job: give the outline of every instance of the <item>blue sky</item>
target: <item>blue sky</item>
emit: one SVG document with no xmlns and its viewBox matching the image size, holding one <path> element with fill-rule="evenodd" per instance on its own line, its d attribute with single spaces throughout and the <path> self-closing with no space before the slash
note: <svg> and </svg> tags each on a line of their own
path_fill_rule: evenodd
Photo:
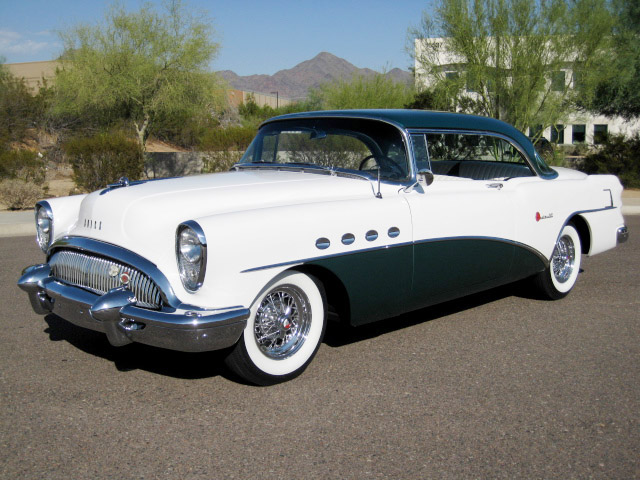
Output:
<svg viewBox="0 0 640 480">
<path fill-rule="evenodd" d="M 345 59 L 358 67 L 378 70 L 399 67 L 407 70 L 412 61 L 405 51 L 407 28 L 419 24 L 422 11 L 430 7 L 430 0 L 402 0 L 398 1 L 368 0 L 299 0 L 295 1 L 285 0 L 260 1 L 254 0 L 188 0 L 186 4 L 198 11 L 205 10 L 212 19 L 216 33 L 214 40 L 221 44 L 221 49 L 217 58 L 210 67 L 214 70 L 232 70 L 241 75 L 258 74 L 272 74 L 279 70 L 293 67 L 325 50 Z M 0 0 L 0 56 L 4 56 L 7 63 L 49 60 L 60 54 L 62 48 L 55 32 L 78 23 L 95 23 L 102 19 L 105 8 L 112 2 L 89 0 Z M 128 10 L 136 10 L 142 4 L 137 0 L 122 0 Z M 150 3 L 161 4 L 158 0 Z"/>
</svg>

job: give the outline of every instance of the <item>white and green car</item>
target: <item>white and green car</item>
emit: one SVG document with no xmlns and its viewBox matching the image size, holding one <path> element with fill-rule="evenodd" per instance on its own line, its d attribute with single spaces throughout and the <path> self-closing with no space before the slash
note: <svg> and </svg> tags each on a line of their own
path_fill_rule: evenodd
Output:
<svg viewBox="0 0 640 480">
<path fill-rule="evenodd" d="M 320 346 L 329 315 L 347 324 L 360 325 L 530 277 L 542 295 L 555 299 L 565 296 L 575 286 L 583 254 L 594 255 L 625 241 L 628 234 L 621 212 L 621 184 L 614 175 L 587 175 L 573 170 L 547 167 L 525 135 L 502 121 L 469 115 L 401 110 L 307 112 L 276 117 L 264 123 L 240 162 L 226 173 L 143 182 L 124 179 L 95 193 L 40 201 L 36 207 L 37 241 L 46 255 L 46 263 L 27 267 L 19 281 L 37 314 L 53 313 L 77 325 L 103 332 L 114 346 L 135 342 L 182 351 L 228 350 L 227 365 L 251 383 L 270 384 L 290 379 L 302 373 Z"/>
</svg>

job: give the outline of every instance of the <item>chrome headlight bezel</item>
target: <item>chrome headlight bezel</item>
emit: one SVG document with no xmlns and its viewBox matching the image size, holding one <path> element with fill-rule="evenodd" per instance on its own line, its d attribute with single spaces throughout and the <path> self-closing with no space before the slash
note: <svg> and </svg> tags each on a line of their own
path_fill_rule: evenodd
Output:
<svg viewBox="0 0 640 480">
<path fill-rule="evenodd" d="M 50 204 L 46 201 L 41 201 L 36 204 L 34 211 L 36 228 L 36 239 L 37 243 L 43 252 L 47 253 L 47 251 L 52 242 L 53 236 L 53 213 Z"/>
<path fill-rule="evenodd" d="M 207 244 L 205 235 L 203 230 L 197 222 L 191 220 L 181 223 L 176 230 L 176 239 L 175 244 L 176 252 L 176 259 L 180 278 L 185 289 L 189 292 L 194 293 L 202 286 L 206 272 L 207 256 Z"/>
</svg>

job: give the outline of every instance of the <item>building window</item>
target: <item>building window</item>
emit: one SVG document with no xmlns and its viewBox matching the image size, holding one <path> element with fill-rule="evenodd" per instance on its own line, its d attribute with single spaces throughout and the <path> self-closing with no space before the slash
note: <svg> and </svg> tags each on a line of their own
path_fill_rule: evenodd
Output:
<svg viewBox="0 0 640 480">
<path fill-rule="evenodd" d="M 565 80 L 565 71 L 557 71 L 552 73 L 551 78 L 551 87 L 553 91 L 560 92 L 564 91 L 566 85 Z"/>
<path fill-rule="evenodd" d="M 586 125 L 582 124 L 577 125 L 572 125 L 572 144 L 582 143 L 586 143 Z"/>
<path fill-rule="evenodd" d="M 584 78 L 585 76 L 583 72 L 579 71 L 573 71 L 573 88 L 576 89 L 581 89 L 585 87 L 585 83 Z"/>
<path fill-rule="evenodd" d="M 608 131 L 608 125 L 604 124 L 595 124 L 594 127 L 593 143 L 598 145 L 606 142 Z"/>
<path fill-rule="evenodd" d="M 550 138 L 551 143 L 560 144 L 564 144 L 564 129 L 565 129 L 564 125 L 558 124 L 557 125 L 553 125 L 551 128 L 551 136 L 550 134 L 551 140 Z"/>
<path fill-rule="evenodd" d="M 529 137 L 532 139 L 536 139 L 542 136 L 543 130 L 543 129 L 542 125 L 537 125 L 529 128 Z"/>
</svg>

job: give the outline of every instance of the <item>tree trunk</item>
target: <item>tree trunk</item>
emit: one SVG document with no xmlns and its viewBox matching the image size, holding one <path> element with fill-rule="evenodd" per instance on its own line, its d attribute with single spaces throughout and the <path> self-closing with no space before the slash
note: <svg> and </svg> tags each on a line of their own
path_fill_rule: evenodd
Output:
<svg viewBox="0 0 640 480">
<path fill-rule="evenodd" d="M 146 163 L 147 157 L 146 146 L 146 142 L 148 135 L 148 128 L 150 121 L 149 115 L 145 113 L 144 120 L 141 124 L 134 121 L 138 142 L 141 150 L 143 162 L 143 171 L 146 170 L 144 166 Z M 155 165 L 152 164 L 153 178 L 155 178 Z"/>
</svg>

